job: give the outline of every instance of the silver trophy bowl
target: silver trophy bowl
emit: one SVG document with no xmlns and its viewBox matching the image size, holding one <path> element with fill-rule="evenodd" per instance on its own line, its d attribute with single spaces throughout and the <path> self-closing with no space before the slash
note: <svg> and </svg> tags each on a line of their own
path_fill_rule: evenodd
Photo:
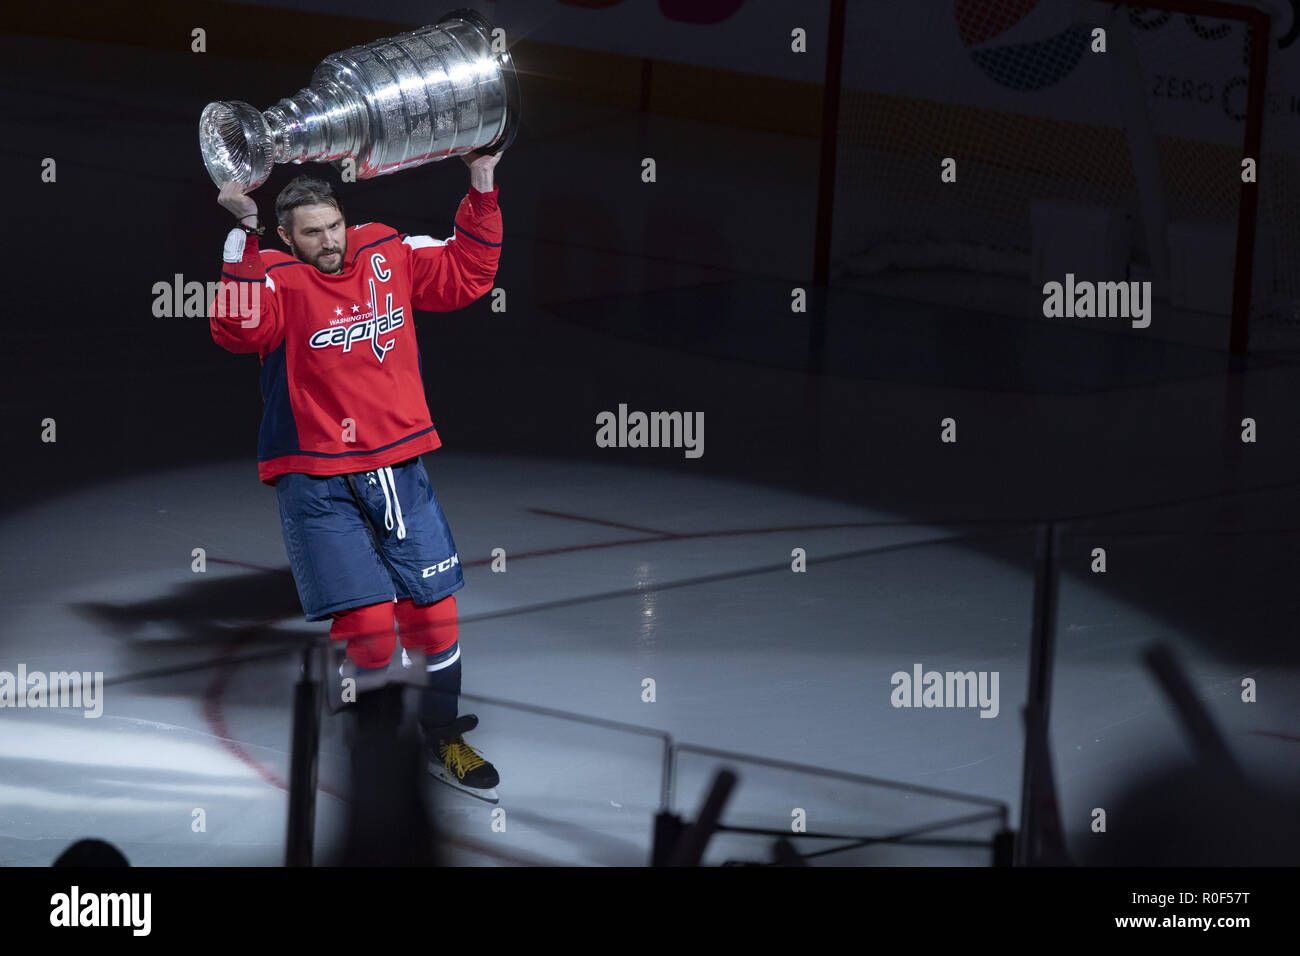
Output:
<svg viewBox="0 0 1300 956">
<path fill-rule="evenodd" d="M 509 52 L 492 50 L 491 24 L 474 10 L 457 10 L 430 26 L 327 56 L 314 71 L 310 85 L 263 112 L 241 101 L 212 102 L 204 108 L 199 125 L 201 151 L 207 171 L 217 186 L 235 180 L 253 189 L 265 182 L 276 163 L 332 162 L 338 165 L 351 158 L 356 179 L 366 179 L 476 151 L 493 154 L 512 144 L 519 123 L 520 101 L 517 79 Z"/>
</svg>

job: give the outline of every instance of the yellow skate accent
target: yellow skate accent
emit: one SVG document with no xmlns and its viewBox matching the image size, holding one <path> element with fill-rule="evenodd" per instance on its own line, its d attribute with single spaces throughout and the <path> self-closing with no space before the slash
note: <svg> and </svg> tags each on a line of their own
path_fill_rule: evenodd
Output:
<svg viewBox="0 0 1300 956">
<path fill-rule="evenodd" d="M 469 745 L 464 742 L 460 736 L 451 741 L 440 741 L 438 745 L 439 753 L 445 768 L 455 773 L 458 779 L 464 779 L 465 775 L 477 767 L 481 766 L 487 762 Z"/>
</svg>

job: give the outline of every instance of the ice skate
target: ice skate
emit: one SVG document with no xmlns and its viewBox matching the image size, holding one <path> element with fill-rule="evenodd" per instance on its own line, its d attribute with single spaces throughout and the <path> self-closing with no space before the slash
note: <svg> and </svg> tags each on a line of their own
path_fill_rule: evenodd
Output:
<svg viewBox="0 0 1300 956">
<path fill-rule="evenodd" d="M 430 774 L 449 787 L 490 803 L 498 803 L 499 796 L 495 788 L 499 782 L 499 776 L 492 764 L 488 762 L 472 747 L 463 740 L 462 734 L 473 730 L 479 721 L 475 715 L 461 715 L 451 725 L 424 729 Z"/>
</svg>

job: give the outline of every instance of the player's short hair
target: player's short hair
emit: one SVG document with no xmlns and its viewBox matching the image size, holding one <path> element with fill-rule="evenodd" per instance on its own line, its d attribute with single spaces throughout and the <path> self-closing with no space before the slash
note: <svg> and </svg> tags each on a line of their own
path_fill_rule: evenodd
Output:
<svg viewBox="0 0 1300 956">
<path fill-rule="evenodd" d="M 320 204 L 331 204 L 343 215 L 342 207 L 333 187 L 329 182 L 306 175 L 300 175 L 288 183 L 277 196 L 275 207 L 277 224 L 292 234 L 293 210 L 300 206 Z"/>
</svg>

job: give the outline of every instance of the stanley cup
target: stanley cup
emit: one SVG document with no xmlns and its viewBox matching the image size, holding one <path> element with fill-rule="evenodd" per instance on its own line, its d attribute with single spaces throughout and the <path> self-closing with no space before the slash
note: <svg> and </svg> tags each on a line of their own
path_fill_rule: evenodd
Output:
<svg viewBox="0 0 1300 956">
<path fill-rule="evenodd" d="M 273 164 L 354 160 L 356 178 L 365 179 L 476 151 L 493 154 L 511 145 L 518 127 L 520 103 L 517 81 L 509 52 L 493 52 L 491 25 L 474 10 L 456 10 L 433 25 L 330 55 L 315 69 L 310 86 L 263 112 L 241 101 L 212 102 L 204 109 L 199 124 L 201 152 L 208 172 L 216 185 L 235 180 L 255 189 L 268 179 Z"/>
</svg>

